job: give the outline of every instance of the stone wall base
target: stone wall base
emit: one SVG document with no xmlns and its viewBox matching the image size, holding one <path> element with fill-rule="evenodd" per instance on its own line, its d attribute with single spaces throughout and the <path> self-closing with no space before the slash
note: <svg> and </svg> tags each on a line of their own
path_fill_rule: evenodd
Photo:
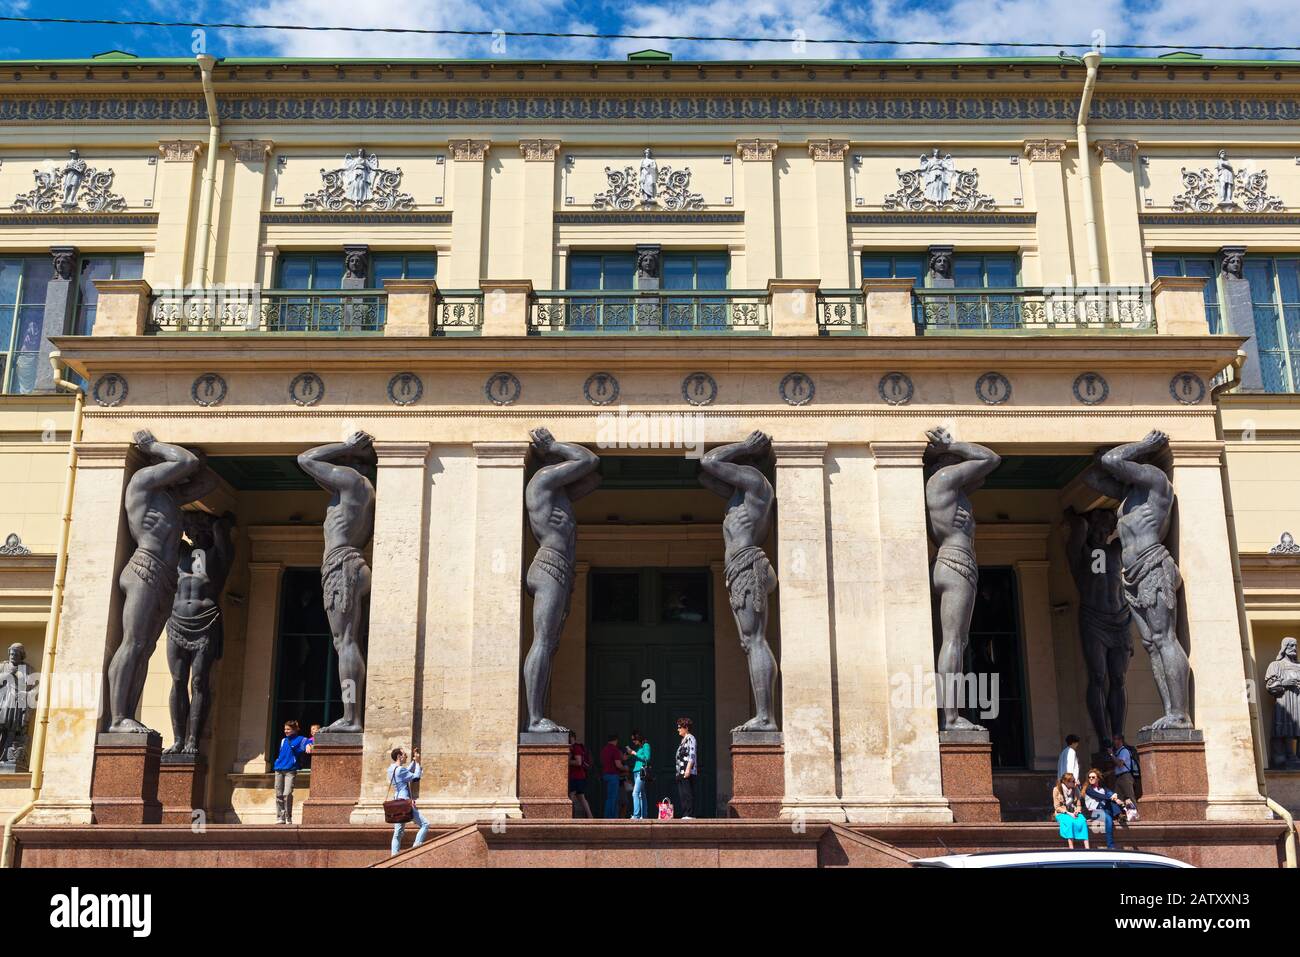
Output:
<svg viewBox="0 0 1300 957">
<path fill-rule="evenodd" d="M 940 736 L 940 760 L 942 787 L 951 807 L 954 823 L 991 823 L 1001 821 L 1000 803 L 993 790 L 991 747 L 987 731 L 941 731 Z"/>
<path fill-rule="evenodd" d="M 162 823 L 162 805 L 159 800 L 159 787 L 161 756 L 161 737 L 155 731 L 147 734 L 127 733 L 102 733 L 97 735 L 91 789 L 92 815 L 97 824 L 141 825 Z"/>
<path fill-rule="evenodd" d="M 519 803 L 525 819 L 568 819 L 573 817 L 572 803 L 568 795 L 569 744 L 567 733 L 522 733 L 518 748 L 518 785 Z"/>
<path fill-rule="evenodd" d="M 311 785 L 309 797 L 302 807 L 302 823 L 313 825 L 341 825 L 349 823 L 354 808 L 359 798 L 362 766 L 362 734 L 330 734 L 320 733 L 315 736 L 311 754 Z"/>
<path fill-rule="evenodd" d="M 774 819 L 780 815 L 785 789 L 783 735 L 779 732 L 733 732 L 731 750 L 732 772 L 732 796 L 728 804 L 728 816 L 734 818 Z"/>
</svg>

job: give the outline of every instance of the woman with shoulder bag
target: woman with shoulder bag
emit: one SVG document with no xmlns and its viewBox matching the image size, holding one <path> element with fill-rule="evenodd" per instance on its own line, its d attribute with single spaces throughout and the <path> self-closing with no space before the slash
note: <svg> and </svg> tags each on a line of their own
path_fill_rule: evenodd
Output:
<svg viewBox="0 0 1300 957">
<path fill-rule="evenodd" d="M 394 857 L 399 853 L 406 824 L 413 821 L 419 828 L 413 847 L 419 847 L 425 840 L 430 825 L 422 817 L 411 795 L 411 782 L 421 779 L 422 769 L 419 763 L 420 750 L 414 748 L 409 768 L 407 754 L 400 748 L 394 748 L 391 755 L 393 762 L 388 771 L 388 780 L 393 793 L 393 799 L 385 802 L 385 815 L 387 822 L 395 824 L 391 846 L 391 853 Z"/>
</svg>

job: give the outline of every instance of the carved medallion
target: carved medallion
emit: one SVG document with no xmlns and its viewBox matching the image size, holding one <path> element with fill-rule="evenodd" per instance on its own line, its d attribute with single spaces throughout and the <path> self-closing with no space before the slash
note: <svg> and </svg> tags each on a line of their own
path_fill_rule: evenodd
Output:
<svg viewBox="0 0 1300 957">
<path fill-rule="evenodd" d="M 211 407 L 219 405 L 226 398 L 228 390 L 227 384 L 222 376 L 212 373 L 208 373 L 199 376 L 194 381 L 191 388 L 191 395 L 194 402 L 201 407 Z"/>
<path fill-rule="evenodd" d="M 514 404 L 520 397 L 522 389 L 519 379 L 511 373 L 505 372 L 499 372 L 488 379 L 484 387 L 484 392 L 487 398 L 494 404 L 500 406 L 506 406 Z"/>
<path fill-rule="evenodd" d="M 717 383 L 711 375 L 705 372 L 695 372 L 685 378 L 682 385 L 682 396 L 689 405 L 700 407 L 711 405 L 716 399 L 718 392 Z"/>
<path fill-rule="evenodd" d="M 1181 372 L 1173 377 L 1170 383 L 1170 393 L 1175 400 L 1184 405 L 1197 405 L 1204 399 L 1207 389 L 1204 381 L 1200 376 L 1192 372 Z"/>
<path fill-rule="evenodd" d="M 981 376 L 977 382 L 975 388 L 976 394 L 980 400 L 989 405 L 999 405 L 1008 401 L 1012 393 L 1012 386 L 1008 379 L 1000 373 L 994 372 L 988 372 Z"/>
<path fill-rule="evenodd" d="M 884 375 L 878 383 L 878 392 L 883 401 L 892 406 L 899 406 L 908 404 L 914 396 L 914 385 L 909 376 L 900 372 L 891 372 Z"/>
<path fill-rule="evenodd" d="M 1096 372 L 1085 372 L 1076 377 L 1073 384 L 1073 394 L 1080 403 L 1087 405 L 1097 405 L 1105 402 L 1109 394 L 1109 387 L 1105 378 Z"/>
<path fill-rule="evenodd" d="M 15 533 L 10 533 L 6 538 L 3 546 L 0 546 L 0 555 L 11 557 L 22 557 L 29 556 L 32 552 L 22 542 L 20 536 Z"/>
<path fill-rule="evenodd" d="M 591 404 L 598 406 L 608 406 L 618 399 L 620 392 L 620 386 L 616 377 L 606 372 L 598 372 L 591 375 L 584 384 L 583 389 L 584 395 Z"/>
<path fill-rule="evenodd" d="M 325 387 L 322 379 L 316 373 L 301 373 L 292 380 L 289 389 L 289 397 L 298 405 L 304 407 L 313 406 L 319 403 L 325 394 Z"/>
<path fill-rule="evenodd" d="M 1270 548 L 1269 555 L 1300 555 L 1300 544 L 1297 544 L 1293 535 L 1289 532 L 1284 531 L 1281 535 L 1278 543 Z"/>
<path fill-rule="evenodd" d="M 401 168 L 382 170 L 376 153 L 366 153 L 363 147 L 355 153 L 346 153 L 342 166 L 333 170 L 320 169 L 324 186 L 316 192 L 305 195 L 302 205 L 304 209 L 333 211 L 352 210 L 375 210 L 379 211 L 414 210 L 415 202 L 411 195 L 399 191 L 403 176 Z"/>
<path fill-rule="evenodd" d="M 815 394 L 815 382 L 807 375 L 800 372 L 794 372 L 785 376 L 781 381 L 779 387 L 779 393 L 783 401 L 792 406 L 798 407 L 807 405 L 812 402 Z"/>
<path fill-rule="evenodd" d="M 387 395 L 394 404 L 400 406 L 409 406 L 415 404 L 422 398 L 423 392 L 422 380 L 415 374 L 411 372 L 403 372 L 395 375 L 391 378 L 387 386 Z"/>
<path fill-rule="evenodd" d="M 126 399 L 129 391 L 128 383 L 125 377 L 116 373 L 111 373 L 100 377 L 95 383 L 92 390 L 92 397 L 97 404 L 103 407 L 116 407 L 122 405 Z"/>
</svg>

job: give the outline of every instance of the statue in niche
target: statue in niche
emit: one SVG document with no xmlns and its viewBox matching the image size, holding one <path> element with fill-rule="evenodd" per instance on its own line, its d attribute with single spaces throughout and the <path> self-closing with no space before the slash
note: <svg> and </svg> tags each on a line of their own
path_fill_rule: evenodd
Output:
<svg viewBox="0 0 1300 957">
<path fill-rule="evenodd" d="M 359 430 L 345 441 L 315 448 L 298 455 L 298 465 L 331 496 L 324 518 L 325 553 L 321 568 L 323 600 L 337 656 L 344 715 L 321 731 L 325 733 L 359 733 L 363 731 L 366 673 L 364 647 L 366 615 L 371 587 L 371 572 L 363 552 L 372 538 L 375 513 L 375 489 L 369 478 L 360 470 L 375 463 L 372 436 Z"/>
<path fill-rule="evenodd" d="M 648 206 L 657 204 L 658 185 L 658 166 L 652 155 L 651 149 L 647 148 L 640 166 L 639 181 L 639 188 L 642 204 Z"/>
<path fill-rule="evenodd" d="M 929 441 L 925 454 L 927 521 L 929 535 L 937 550 L 932 572 L 932 599 L 942 639 L 936 667 L 937 690 L 942 720 L 941 731 L 981 731 L 986 730 L 960 715 L 959 691 L 978 583 L 978 566 L 974 550 L 975 518 L 969 497 L 1001 463 L 1001 457 L 983 446 L 955 441 L 947 430 L 939 427 L 926 433 Z"/>
<path fill-rule="evenodd" d="M 137 470 L 127 485 L 124 504 L 129 530 L 137 548 L 118 578 L 124 600 L 121 613 L 122 639 L 109 664 L 107 671 L 111 720 L 107 731 L 149 734 L 154 732 L 134 718 L 143 693 L 148 663 L 172 611 L 178 583 L 178 565 L 183 525 L 182 507 L 203 498 L 217 487 L 217 477 L 205 465 L 202 455 L 176 445 L 158 442 L 151 432 L 141 430 L 134 435 L 136 449 L 153 462 Z"/>
<path fill-rule="evenodd" d="M 777 588 L 777 577 L 762 545 L 770 531 L 775 491 L 759 467 L 771 458 L 771 437 L 757 430 L 743 441 L 710 450 L 701 460 L 700 484 L 729 501 L 723 523 L 725 550 L 725 580 L 731 606 L 747 661 L 751 688 L 757 714 L 732 732 L 777 731 L 774 702 L 778 666 L 766 637 L 771 595 Z"/>
<path fill-rule="evenodd" d="M 26 647 L 20 643 L 14 643 L 9 647 L 6 660 L 0 664 L 0 765 L 11 770 L 25 769 L 27 765 L 28 725 L 35 701 L 33 692 L 37 679 L 27 663 Z"/>
<path fill-rule="evenodd" d="M 1300 664 L 1297 660 L 1297 640 L 1293 637 L 1285 637 L 1275 660 L 1268 665 L 1265 677 L 1265 689 L 1275 700 L 1271 736 L 1271 764 L 1274 769 L 1300 769 L 1300 707 Z"/>
<path fill-rule="evenodd" d="M 1124 731 L 1127 709 L 1126 675 L 1133 652 L 1131 624 L 1132 616 L 1124 591 L 1120 542 L 1115 537 L 1118 517 L 1113 509 L 1097 508 L 1082 514 L 1071 507 L 1066 510 L 1065 527 L 1067 533 L 1066 556 L 1079 595 L 1078 626 L 1087 674 L 1086 705 L 1099 741 L 1106 742 Z"/>
<path fill-rule="evenodd" d="M 355 154 L 345 154 L 343 174 L 344 195 L 355 205 L 360 206 L 372 197 L 376 178 L 379 170 L 379 162 L 376 153 L 367 154 L 364 148 L 359 148 Z"/>
<path fill-rule="evenodd" d="M 1234 169 L 1227 159 L 1227 150 L 1221 149 L 1218 153 L 1218 159 L 1216 165 L 1216 177 L 1219 195 L 1219 206 L 1235 206 L 1234 194 L 1235 190 L 1235 173 Z"/>
<path fill-rule="evenodd" d="M 528 713 L 527 733 L 564 732 L 568 731 L 543 714 L 553 661 L 569 611 L 575 580 L 577 522 L 572 503 L 594 491 L 600 485 L 599 458 L 584 446 L 558 442 L 546 428 L 531 431 L 532 449 L 543 465 L 530 480 L 524 494 L 529 527 L 539 547 L 526 576 L 526 590 L 533 600 L 533 640 L 524 663 L 525 694 Z"/>
<path fill-rule="evenodd" d="M 212 668 L 223 652 L 223 625 L 220 599 L 230 572 L 233 555 L 232 534 L 235 517 L 229 513 L 219 518 L 202 511 L 186 511 L 182 520 L 188 548 L 182 547 L 178 567 L 178 586 L 167 628 L 167 657 L 172 683 L 169 705 L 175 742 L 165 753 L 197 754 L 209 713 L 211 700 L 210 677 Z"/>
<path fill-rule="evenodd" d="M 919 168 L 921 173 L 925 198 L 936 205 L 941 206 L 952 198 L 957 177 L 955 162 L 950 153 L 940 158 L 939 151 L 936 147 L 930 157 L 922 155 L 919 162 Z"/>
<path fill-rule="evenodd" d="M 62 203 L 63 209 L 76 209 L 78 202 L 78 196 L 88 169 L 87 163 L 80 156 L 78 150 L 72 148 L 69 152 L 69 159 L 63 167 L 62 184 L 63 194 Z"/>
<path fill-rule="evenodd" d="M 1132 610 L 1142 642 L 1151 659 L 1153 673 L 1165 714 L 1142 731 L 1193 728 L 1188 711 L 1190 671 L 1189 660 L 1177 637 L 1177 593 L 1182 583 L 1180 572 L 1164 541 L 1168 534 L 1175 496 L 1166 472 L 1151 462 L 1168 448 L 1168 438 L 1163 432 L 1153 431 L 1141 441 L 1114 448 L 1100 456 L 1099 465 L 1090 478 L 1090 485 L 1119 502 L 1118 530 L 1122 546 L 1123 580 L 1126 598 Z"/>
</svg>

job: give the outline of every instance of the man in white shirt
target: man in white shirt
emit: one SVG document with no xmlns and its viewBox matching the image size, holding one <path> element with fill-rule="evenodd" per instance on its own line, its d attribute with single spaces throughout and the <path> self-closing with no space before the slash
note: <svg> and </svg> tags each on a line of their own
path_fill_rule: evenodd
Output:
<svg viewBox="0 0 1300 957">
<path fill-rule="evenodd" d="M 1080 766 L 1078 756 L 1078 748 L 1080 744 L 1080 739 L 1077 735 L 1071 734 L 1066 737 L 1066 746 L 1058 758 L 1057 773 L 1058 782 L 1064 774 L 1069 773 L 1073 775 L 1076 782 L 1080 782 Z"/>
</svg>

